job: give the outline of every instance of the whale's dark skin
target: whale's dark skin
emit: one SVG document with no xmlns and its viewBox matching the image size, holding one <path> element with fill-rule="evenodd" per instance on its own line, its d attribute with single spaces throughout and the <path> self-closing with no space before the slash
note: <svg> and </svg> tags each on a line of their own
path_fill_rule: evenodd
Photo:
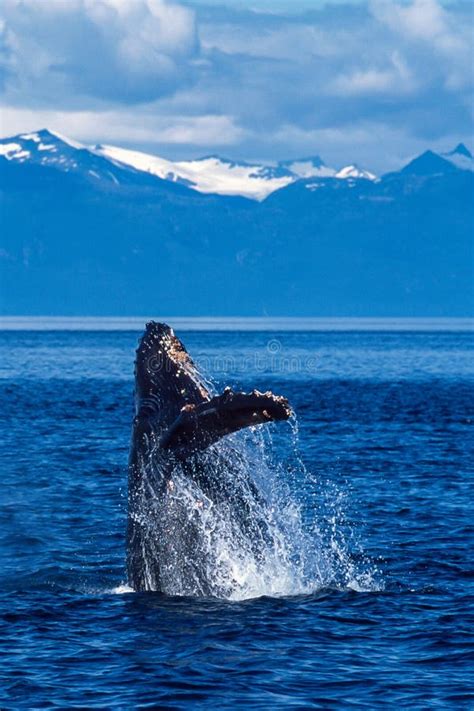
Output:
<svg viewBox="0 0 474 711">
<path fill-rule="evenodd" d="M 172 477 L 177 468 L 191 476 L 210 500 L 229 498 L 244 527 L 256 524 L 246 520 L 246 500 L 233 485 L 231 468 L 236 456 L 228 439 L 228 446 L 211 447 L 224 436 L 248 426 L 290 418 L 291 410 L 286 399 L 269 393 L 235 393 L 227 387 L 221 395 L 212 396 L 183 345 L 170 327 L 163 323 L 149 322 L 136 352 L 135 371 L 135 409 L 129 463 L 129 506 L 127 532 L 127 568 L 129 585 L 137 591 L 162 590 L 160 563 L 160 541 L 156 541 L 157 529 L 149 525 L 153 518 L 160 516 L 158 502 L 173 486 Z M 257 495 L 250 476 L 247 485 Z"/>
</svg>

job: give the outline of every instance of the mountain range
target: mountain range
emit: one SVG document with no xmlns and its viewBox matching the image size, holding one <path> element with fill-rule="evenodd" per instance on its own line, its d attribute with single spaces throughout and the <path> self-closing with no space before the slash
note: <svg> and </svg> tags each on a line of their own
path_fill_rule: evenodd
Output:
<svg viewBox="0 0 474 711">
<path fill-rule="evenodd" d="M 98 180 L 119 180 L 117 168 L 120 172 L 120 179 L 130 182 L 130 175 L 127 179 L 122 171 L 127 169 L 134 175 L 140 173 L 184 185 L 199 192 L 224 195 L 235 195 L 261 200 L 273 192 L 302 178 L 319 177 L 333 177 L 338 179 L 357 178 L 376 179 L 375 175 L 352 164 L 339 169 L 328 167 L 319 156 L 292 160 L 282 161 L 275 165 L 268 165 L 235 161 L 215 155 L 206 156 L 196 160 L 174 162 L 157 156 L 108 145 L 86 146 L 54 132 L 44 129 L 37 132 L 22 134 L 0 141 L 0 155 L 10 161 L 54 167 L 60 171 L 85 173 Z"/>
<path fill-rule="evenodd" d="M 234 161 L 217 156 L 174 162 L 156 156 L 106 145 L 88 147 L 55 133 L 43 130 L 0 140 L 1 239 L 0 248 L 0 311 L 8 315 L 130 315 L 148 313 L 181 315 L 448 316 L 472 315 L 473 309 L 473 217 L 474 159 L 463 143 L 443 155 L 428 150 L 398 171 L 379 176 L 350 164 L 339 169 L 328 167 L 319 156 L 267 165 Z"/>
</svg>

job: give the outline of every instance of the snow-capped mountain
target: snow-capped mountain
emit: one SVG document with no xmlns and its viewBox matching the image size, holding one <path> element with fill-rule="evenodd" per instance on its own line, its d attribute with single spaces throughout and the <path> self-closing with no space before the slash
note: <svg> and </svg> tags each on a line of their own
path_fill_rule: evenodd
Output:
<svg viewBox="0 0 474 711">
<path fill-rule="evenodd" d="M 471 160 L 459 147 L 445 157 L 428 151 L 400 170 L 371 181 L 354 166 L 333 173 L 318 157 L 266 166 L 231 162 L 216 156 L 176 163 L 132 152 L 134 163 L 120 149 L 88 148 L 50 132 L 39 131 L 0 141 L 1 228 L 0 233 L 0 312 L 12 314 L 136 314 L 142 312 L 221 315 L 266 313 L 312 315 L 362 315 L 373 312 L 374 304 L 383 305 L 383 315 L 464 315 L 473 292 L 472 255 L 474 171 L 457 168 L 455 162 Z M 227 197 L 234 190 L 259 199 Z M 224 195 L 203 193 L 207 190 L 226 191 Z M 266 185 L 272 193 L 262 201 Z M 275 190 L 280 180 L 287 184 Z"/>
<path fill-rule="evenodd" d="M 12 163 L 52 168 L 62 172 L 75 173 L 92 182 L 103 181 L 113 184 L 129 184 L 130 182 L 143 184 L 142 176 L 128 167 L 125 169 L 119 165 L 94 153 L 85 146 L 60 134 L 44 129 L 36 132 L 20 134 L 12 138 L 0 140 L 0 157 Z"/>
<path fill-rule="evenodd" d="M 276 166 L 254 164 L 233 161 L 214 155 L 191 161 L 172 162 L 149 154 L 108 146 L 96 146 L 94 150 L 98 154 L 113 160 L 153 174 L 163 179 L 181 182 L 200 192 L 227 195 L 238 195 L 259 200 L 266 198 L 269 194 L 298 180 L 316 177 L 345 179 L 349 178 L 375 180 L 375 175 L 354 165 L 347 166 L 338 171 L 326 165 L 320 157 L 281 161 Z"/>
<path fill-rule="evenodd" d="M 81 144 L 56 133 L 44 129 L 36 132 L 20 134 L 12 138 L 2 139 L 0 143 L 0 154 L 9 160 L 17 161 L 21 163 L 26 161 L 46 165 L 55 165 L 65 170 L 77 167 L 77 151 L 87 148 Z"/>
<path fill-rule="evenodd" d="M 326 186 L 328 181 L 347 180 L 351 183 L 362 180 L 373 182 L 379 179 L 375 174 L 354 164 L 350 164 L 338 170 L 325 164 L 319 156 L 281 161 L 273 165 L 229 160 L 216 154 L 193 160 L 173 161 L 151 154 L 108 145 L 87 146 L 50 130 L 44 129 L 30 133 L 23 133 L 13 137 L 0 140 L 0 158 L 14 163 L 47 167 L 76 174 L 92 183 L 99 181 L 117 185 L 161 185 L 164 190 L 180 190 L 190 189 L 201 193 L 228 196 L 241 196 L 261 202 L 272 193 L 300 181 L 312 181 L 306 185 L 312 191 Z M 474 170 L 474 158 L 464 144 L 459 144 L 452 151 L 440 154 L 428 151 L 417 157 L 401 170 L 405 173 L 416 173 L 421 175 L 438 174 L 451 170 Z"/>
<path fill-rule="evenodd" d="M 14 137 L 0 140 L 0 155 L 9 161 L 51 167 L 66 172 L 77 172 L 91 180 L 103 180 L 116 183 L 129 182 L 133 179 L 125 171 L 132 171 L 134 183 L 139 175 L 179 184 L 202 193 L 245 197 L 260 201 L 266 198 L 269 194 L 301 179 L 313 178 L 364 179 L 375 180 L 373 174 L 350 165 L 340 170 L 327 166 L 319 156 L 294 160 L 281 161 L 275 165 L 269 165 L 231 160 L 213 155 L 194 160 L 174 162 L 158 156 L 109 145 L 87 146 L 49 130 L 44 129 L 36 132 L 20 134 Z"/>
<path fill-rule="evenodd" d="M 126 165 L 151 174 L 163 179 L 184 184 L 202 193 L 211 193 L 225 195 L 238 195 L 259 200 L 263 199 L 272 192 L 287 185 L 296 179 L 289 173 L 280 177 L 268 172 L 266 166 L 235 162 L 215 156 L 210 156 L 195 160 L 174 162 L 153 155 L 107 145 L 98 145 L 93 150 L 96 154 L 122 165 Z"/>
<path fill-rule="evenodd" d="M 376 175 L 354 164 L 345 167 L 340 170 L 336 173 L 334 177 L 341 179 L 364 179 L 373 181 L 377 179 Z"/>
</svg>

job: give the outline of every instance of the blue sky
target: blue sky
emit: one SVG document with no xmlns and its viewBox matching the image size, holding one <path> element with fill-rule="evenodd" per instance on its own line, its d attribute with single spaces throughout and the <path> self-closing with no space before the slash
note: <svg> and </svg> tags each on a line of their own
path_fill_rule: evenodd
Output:
<svg viewBox="0 0 474 711">
<path fill-rule="evenodd" d="M 128 0 L 3 0 L 0 28 L 0 82 L 2 90 L 1 134 L 8 135 L 45 126 L 86 142 L 106 142 L 152 151 L 171 158 L 193 157 L 215 152 L 235 158 L 275 160 L 319 154 L 330 164 L 337 166 L 355 161 L 378 172 L 399 166 L 409 157 L 429 147 L 445 151 L 461 140 L 473 149 L 473 100 L 472 39 L 474 3 L 470 0 L 356 0 L 350 1 L 291 0 Z"/>
</svg>

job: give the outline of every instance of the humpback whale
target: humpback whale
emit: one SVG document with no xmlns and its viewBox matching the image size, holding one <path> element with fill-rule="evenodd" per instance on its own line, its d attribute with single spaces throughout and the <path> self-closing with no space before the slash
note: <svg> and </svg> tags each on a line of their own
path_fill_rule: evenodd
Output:
<svg viewBox="0 0 474 711">
<path fill-rule="evenodd" d="M 192 505 L 193 511 L 202 504 L 199 493 L 213 505 L 225 507 L 234 525 L 247 532 L 258 549 L 258 540 L 263 541 L 267 533 L 265 520 L 256 520 L 249 508 L 249 494 L 255 501 L 260 495 L 248 470 L 243 485 L 241 475 L 238 484 L 234 475 L 236 466 L 240 473 L 247 468 L 229 435 L 247 427 L 290 418 L 292 413 L 286 398 L 267 392 L 235 392 L 227 386 L 221 394 L 212 394 L 184 346 L 169 326 L 163 323 L 149 322 L 140 341 L 135 358 L 135 406 L 129 462 L 128 487 L 127 570 L 129 585 L 136 591 L 168 591 L 166 581 L 174 572 L 169 569 L 187 559 L 188 573 L 196 581 L 191 589 L 203 594 L 212 594 L 213 586 L 205 567 L 198 564 L 199 548 L 191 511 L 181 510 L 178 523 L 170 524 L 170 511 L 177 505 L 174 496 L 174 480 L 188 477 L 197 494 Z"/>
</svg>

